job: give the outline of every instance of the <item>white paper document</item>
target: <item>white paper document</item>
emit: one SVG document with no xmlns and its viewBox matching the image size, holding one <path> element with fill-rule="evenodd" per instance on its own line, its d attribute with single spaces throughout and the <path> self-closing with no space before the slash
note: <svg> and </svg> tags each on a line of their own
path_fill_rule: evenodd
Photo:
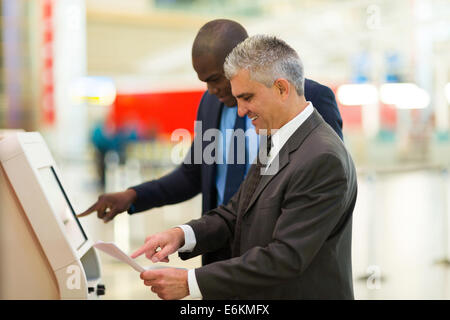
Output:
<svg viewBox="0 0 450 320">
<path fill-rule="evenodd" d="M 113 243 L 109 242 L 97 241 L 93 246 L 98 249 L 110 255 L 111 256 L 124 262 L 131 266 L 132 268 L 141 273 L 142 272 L 146 271 L 147 269 L 138 264 L 137 262 L 130 257 L 118 247 Z"/>
<path fill-rule="evenodd" d="M 156 269 L 173 268 L 186 270 L 188 269 L 183 268 L 167 266 L 159 266 L 157 265 L 146 267 L 145 268 L 140 265 L 133 259 L 124 252 L 118 247 L 114 243 L 110 242 L 97 241 L 93 246 L 98 249 L 119 260 L 126 263 L 132 267 L 132 268 L 141 273 L 147 270 Z"/>
</svg>

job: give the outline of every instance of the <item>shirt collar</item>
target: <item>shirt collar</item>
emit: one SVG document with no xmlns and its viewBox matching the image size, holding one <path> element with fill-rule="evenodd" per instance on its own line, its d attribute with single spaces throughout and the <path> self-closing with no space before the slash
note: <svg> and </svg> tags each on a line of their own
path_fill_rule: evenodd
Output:
<svg viewBox="0 0 450 320">
<path fill-rule="evenodd" d="M 292 135 L 308 118 L 312 114 L 314 110 L 313 104 L 308 100 L 308 104 L 305 109 L 292 119 L 275 132 L 272 136 L 272 146 L 269 157 L 269 165 L 276 156 L 284 145 Z"/>
</svg>

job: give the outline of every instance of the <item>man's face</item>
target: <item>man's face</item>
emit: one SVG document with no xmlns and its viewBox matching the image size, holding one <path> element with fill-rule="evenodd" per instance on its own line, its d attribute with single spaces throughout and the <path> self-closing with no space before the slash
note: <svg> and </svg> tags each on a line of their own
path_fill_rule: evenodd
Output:
<svg viewBox="0 0 450 320">
<path fill-rule="evenodd" d="M 260 134 L 259 129 L 267 129 L 270 135 L 270 129 L 279 129 L 282 125 L 282 114 L 279 112 L 283 109 L 280 104 L 280 97 L 275 86 L 268 88 L 264 84 L 251 80 L 249 70 L 241 69 L 231 80 L 232 93 L 236 97 L 238 105 L 238 114 L 241 118 L 246 115 L 251 119 L 257 133 Z"/>
<path fill-rule="evenodd" d="M 232 107 L 236 105 L 236 100 L 233 96 L 231 92 L 231 88 L 230 81 L 225 77 L 223 69 L 223 61 L 219 61 L 212 55 L 204 55 L 200 56 L 193 56 L 193 66 L 199 78 L 202 82 L 206 82 L 209 93 L 214 95 L 223 103 L 228 107 Z"/>
</svg>

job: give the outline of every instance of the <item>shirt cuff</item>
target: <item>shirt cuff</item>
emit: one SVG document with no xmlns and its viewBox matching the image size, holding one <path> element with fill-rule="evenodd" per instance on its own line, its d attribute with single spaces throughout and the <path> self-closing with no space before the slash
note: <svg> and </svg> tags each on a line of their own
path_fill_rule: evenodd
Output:
<svg viewBox="0 0 450 320">
<path fill-rule="evenodd" d="M 178 227 L 182 229 L 184 233 L 185 242 L 183 246 L 177 250 L 179 251 L 177 252 L 192 252 L 196 245 L 196 239 L 195 234 L 191 226 L 187 225 L 180 225 L 176 227 Z"/>
<path fill-rule="evenodd" d="M 127 211 L 130 215 L 135 213 L 136 212 L 136 208 L 135 208 L 134 204 L 132 204 Z"/>
<path fill-rule="evenodd" d="M 195 269 L 192 269 L 188 270 L 188 281 L 189 293 L 189 297 L 192 299 L 202 299 L 202 295 L 199 288 L 196 278 L 195 273 Z"/>
</svg>

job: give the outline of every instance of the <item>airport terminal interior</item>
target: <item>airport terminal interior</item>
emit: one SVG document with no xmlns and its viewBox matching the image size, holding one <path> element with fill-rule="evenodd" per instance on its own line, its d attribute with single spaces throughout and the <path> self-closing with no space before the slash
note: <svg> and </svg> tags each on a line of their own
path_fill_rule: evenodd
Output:
<svg viewBox="0 0 450 320">
<path fill-rule="evenodd" d="M 12 136 L 37 131 L 42 139 L 33 135 L 47 157 L 74 213 L 81 213 L 92 205 L 102 193 L 122 191 L 131 186 L 163 176 L 178 165 L 189 148 L 191 141 L 178 141 L 173 134 L 176 129 L 183 129 L 193 135 L 197 106 L 207 86 L 198 79 L 192 66 L 191 51 L 193 41 L 200 27 L 212 19 L 224 18 L 239 21 L 251 35 L 268 34 L 279 36 L 298 52 L 304 64 L 305 76 L 333 89 L 343 121 L 344 142 L 354 161 L 358 176 L 358 196 L 353 214 L 352 255 L 355 299 L 450 299 L 450 2 L 446 0 L 255 0 L 251 1 L 159 0 L 1 0 L 0 145 Z M 131 253 L 143 244 L 147 236 L 201 217 L 201 194 L 185 202 L 153 209 L 135 215 L 121 214 L 108 224 L 100 220 L 95 213 L 77 220 L 88 242 L 113 242 L 126 253 Z M 96 279 L 105 286 L 102 299 L 159 299 L 139 277 L 139 271 L 97 249 L 98 260 L 84 244 L 72 252 L 91 273 L 86 279 Z M 36 194 L 32 189 L 11 196 L 13 180 L 5 178 L 11 167 L 1 170 L 0 207 L 0 232 L 10 229 L 7 210 L 22 207 L 30 215 L 24 201 Z M 184 262 L 174 253 L 167 265 L 190 269 L 201 266 L 200 256 Z M 24 298 L 7 291 L 6 285 L 18 280 L 0 282 L 0 299 Z M 1 279 L 19 279 L 10 266 L 0 268 Z M 7 254 L 12 243 L 3 235 L 0 254 Z M 142 256 L 135 260 L 144 267 L 153 263 Z M 41 232 L 53 230 L 50 223 L 40 227 Z M 53 267 L 59 263 L 59 257 L 47 259 Z M 0 159 L 4 160 L 9 149 L 4 146 Z M 42 154 L 36 148 L 28 154 Z M 25 165 L 34 166 L 29 158 Z M 62 275 L 54 273 L 58 281 Z M 20 142 L 26 149 L 26 140 Z"/>
</svg>

